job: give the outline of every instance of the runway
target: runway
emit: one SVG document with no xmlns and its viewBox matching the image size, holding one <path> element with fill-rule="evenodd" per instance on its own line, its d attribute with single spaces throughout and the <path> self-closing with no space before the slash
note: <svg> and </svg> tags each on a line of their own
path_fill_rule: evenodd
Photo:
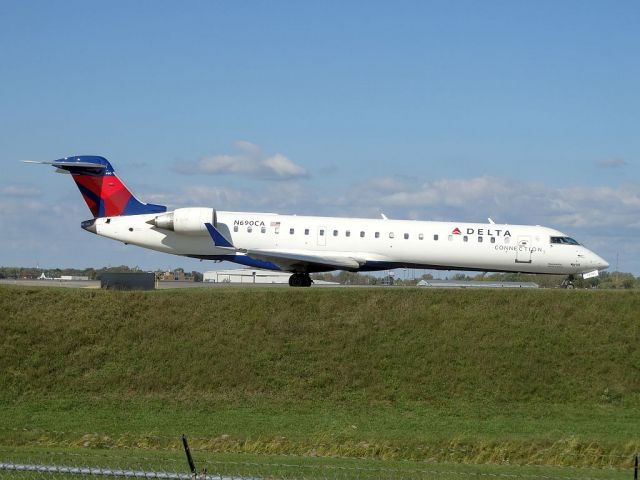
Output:
<svg viewBox="0 0 640 480">
<path fill-rule="evenodd" d="M 529 288 L 538 288 L 537 284 L 530 282 L 492 282 L 437 280 L 431 280 L 424 286 L 408 285 L 353 285 L 331 284 L 320 284 L 314 283 L 311 288 L 376 288 L 413 289 L 417 288 L 426 290 L 435 288 L 442 289 L 476 289 Z M 228 283 L 172 281 L 159 281 L 156 285 L 157 290 L 172 289 L 199 288 L 291 288 L 288 284 L 282 283 Z M 19 279 L 0 279 L 0 285 L 13 285 L 39 287 L 78 288 L 97 289 L 101 287 L 100 281 L 96 280 L 81 281 L 75 280 L 41 280 Z"/>
<path fill-rule="evenodd" d="M 13 285 L 37 287 L 100 289 L 101 285 L 99 280 L 80 281 L 74 280 L 41 280 L 19 279 L 0 279 L 0 285 Z M 198 282 L 161 281 L 157 283 L 156 289 L 201 288 L 217 288 L 240 287 L 254 288 L 267 287 L 284 287 L 291 288 L 286 284 L 254 284 Z"/>
</svg>

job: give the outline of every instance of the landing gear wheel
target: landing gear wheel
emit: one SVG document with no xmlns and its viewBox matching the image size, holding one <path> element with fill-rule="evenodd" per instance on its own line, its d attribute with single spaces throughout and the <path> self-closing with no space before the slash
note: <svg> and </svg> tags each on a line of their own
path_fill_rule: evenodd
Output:
<svg viewBox="0 0 640 480">
<path fill-rule="evenodd" d="M 573 289 L 575 288 L 573 282 L 574 278 L 573 275 L 569 275 L 565 280 L 564 279 L 561 285 L 561 288 L 569 289 Z"/>
<path fill-rule="evenodd" d="M 289 281 L 289 285 L 293 287 L 310 287 L 312 283 L 310 276 L 306 273 L 295 273 L 290 276 Z"/>
</svg>

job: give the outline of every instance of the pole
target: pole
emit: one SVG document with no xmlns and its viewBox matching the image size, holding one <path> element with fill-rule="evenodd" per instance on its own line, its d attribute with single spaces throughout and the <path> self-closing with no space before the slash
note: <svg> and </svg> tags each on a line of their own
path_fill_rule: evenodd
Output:
<svg viewBox="0 0 640 480">
<path fill-rule="evenodd" d="M 183 433 L 182 437 L 182 441 L 185 452 L 191 473 L 195 475 L 197 473 L 195 465 L 188 445 L 186 436 Z"/>
</svg>

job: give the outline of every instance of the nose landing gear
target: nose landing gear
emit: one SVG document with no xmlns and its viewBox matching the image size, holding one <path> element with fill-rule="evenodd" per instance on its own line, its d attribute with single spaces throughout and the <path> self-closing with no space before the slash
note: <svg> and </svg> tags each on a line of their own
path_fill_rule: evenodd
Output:
<svg viewBox="0 0 640 480">
<path fill-rule="evenodd" d="M 560 286 L 561 288 L 570 289 L 574 289 L 575 287 L 573 282 L 574 278 L 574 276 L 573 275 L 569 275 L 566 279 L 564 279 Z"/>
<path fill-rule="evenodd" d="M 289 279 L 289 285 L 293 287 L 311 287 L 312 281 L 308 273 L 293 273 Z"/>
</svg>

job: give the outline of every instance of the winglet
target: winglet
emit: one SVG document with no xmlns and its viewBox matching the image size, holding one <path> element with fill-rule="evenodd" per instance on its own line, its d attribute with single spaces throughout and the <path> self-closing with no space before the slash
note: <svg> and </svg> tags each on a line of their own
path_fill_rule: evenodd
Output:
<svg viewBox="0 0 640 480">
<path fill-rule="evenodd" d="M 231 248 L 235 248 L 214 226 L 210 223 L 204 223 L 212 239 L 215 246 L 218 247 Z"/>
</svg>

